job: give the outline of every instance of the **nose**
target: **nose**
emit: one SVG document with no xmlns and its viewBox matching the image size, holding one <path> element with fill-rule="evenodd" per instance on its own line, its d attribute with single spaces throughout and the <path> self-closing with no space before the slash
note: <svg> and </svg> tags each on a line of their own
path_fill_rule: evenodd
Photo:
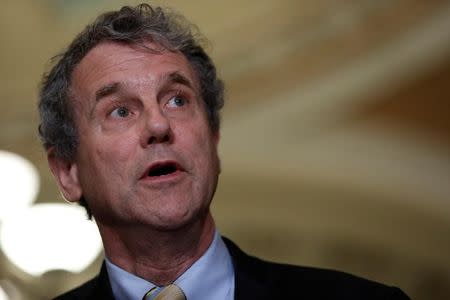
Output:
<svg viewBox="0 0 450 300">
<path fill-rule="evenodd" d="M 167 143 L 171 142 L 172 138 L 172 134 L 169 120 L 159 108 L 160 107 L 156 107 L 144 115 L 144 119 L 145 127 L 142 135 L 141 142 L 143 147 L 150 145 L 161 143 Z"/>
</svg>

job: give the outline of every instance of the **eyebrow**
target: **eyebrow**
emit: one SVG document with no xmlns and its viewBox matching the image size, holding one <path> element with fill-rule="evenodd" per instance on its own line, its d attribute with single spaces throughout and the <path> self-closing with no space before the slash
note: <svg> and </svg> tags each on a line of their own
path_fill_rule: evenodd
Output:
<svg viewBox="0 0 450 300">
<path fill-rule="evenodd" d="M 173 84 L 175 83 L 184 85 L 192 89 L 194 89 L 192 82 L 185 76 L 179 72 L 175 71 L 175 72 L 168 73 L 161 76 L 157 81 L 162 85 Z M 121 89 L 122 85 L 118 82 L 114 82 L 105 85 L 99 88 L 95 93 L 95 102 L 99 102 L 101 99 L 116 93 Z"/>
<path fill-rule="evenodd" d="M 167 84 L 168 83 L 175 83 L 184 85 L 192 89 L 194 88 L 192 82 L 185 76 L 177 71 L 166 74 L 164 74 L 160 79 L 160 81 Z"/>
<path fill-rule="evenodd" d="M 103 86 L 95 92 L 95 99 L 97 103 L 100 99 L 101 99 L 117 92 L 120 88 L 120 83 L 116 82 L 114 82 Z"/>
</svg>

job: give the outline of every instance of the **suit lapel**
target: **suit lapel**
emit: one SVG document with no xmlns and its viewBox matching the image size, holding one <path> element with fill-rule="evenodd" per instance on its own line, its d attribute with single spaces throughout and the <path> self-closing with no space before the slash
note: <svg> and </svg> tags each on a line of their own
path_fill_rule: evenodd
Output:
<svg viewBox="0 0 450 300">
<path fill-rule="evenodd" d="M 90 299 L 95 300 L 93 299 L 108 300 L 114 300 L 113 294 L 108 275 L 106 267 L 105 262 L 103 262 L 100 273 L 95 282 L 92 291 L 92 293 L 89 298 Z"/>
<path fill-rule="evenodd" d="M 226 238 L 223 238 L 232 258 L 235 272 L 235 300 L 241 300 L 256 299 L 260 300 L 269 299 L 275 299 L 272 294 L 273 293 L 268 286 L 268 285 L 261 276 L 264 272 L 262 265 L 259 260 L 249 256 L 241 250 L 232 242 Z"/>
</svg>

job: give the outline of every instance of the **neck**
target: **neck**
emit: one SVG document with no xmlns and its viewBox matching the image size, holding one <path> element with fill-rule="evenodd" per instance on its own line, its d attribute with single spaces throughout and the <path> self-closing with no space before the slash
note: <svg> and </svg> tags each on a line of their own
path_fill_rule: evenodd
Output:
<svg viewBox="0 0 450 300">
<path fill-rule="evenodd" d="M 157 285 L 166 285 L 173 282 L 204 254 L 210 245 L 214 237 L 215 227 L 214 222 L 210 213 L 208 213 L 206 218 L 188 226 L 176 230 L 168 231 L 160 231 L 147 228 L 140 229 L 135 227 L 126 229 L 122 228 L 112 228 L 106 225 L 97 223 L 102 237 L 106 255 L 110 261 L 125 270 L 149 281 Z"/>
</svg>

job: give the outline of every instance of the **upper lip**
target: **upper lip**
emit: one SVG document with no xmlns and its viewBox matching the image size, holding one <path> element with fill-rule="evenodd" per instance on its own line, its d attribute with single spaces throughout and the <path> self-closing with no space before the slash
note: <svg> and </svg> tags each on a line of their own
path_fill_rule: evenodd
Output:
<svg viewBox="0 0 450 300">
<path fill-rule="evenodd" d="M 152 172 L 156 172 L 165 168 L 173 168 L 175 172 L 176 171 L 185 171 L 184 169 L 177 161 L 173 160 L 163 160 L 159 161 L 156 161 L 147 167 L 141 177 L 141 179 L 147 177 Z"/>
</svg>

